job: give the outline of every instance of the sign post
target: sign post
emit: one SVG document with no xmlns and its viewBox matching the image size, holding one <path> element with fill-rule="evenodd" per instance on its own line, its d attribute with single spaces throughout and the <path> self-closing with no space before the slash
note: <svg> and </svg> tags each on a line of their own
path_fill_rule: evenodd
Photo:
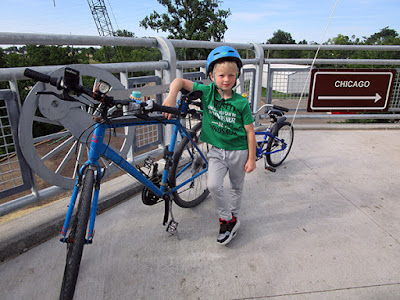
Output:
<svg viewBox="0 0 400 300">
<path fill-rule="evenodd" d="M 312 71 L 308 105 L 307 109 L 309 112 L 352 111 L 387 111 L 389 106 L 390 98 L 396 73 L 395 69 L 314 69 Z"/>
</svg>

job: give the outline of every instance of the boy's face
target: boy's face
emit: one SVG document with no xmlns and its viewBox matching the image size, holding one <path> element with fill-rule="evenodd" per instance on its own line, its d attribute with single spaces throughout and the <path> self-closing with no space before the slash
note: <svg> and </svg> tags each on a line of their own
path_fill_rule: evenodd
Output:
<svg viewBox="0 0 400 300">
<path fill-rule="evenodd" d="M 236 82 L 237 66 L 235 62 L 224 62 L 220 63 L 217 63 L 214 68 L 213 74 L 210 74 L 211 79 L 215 82 L 218 87 L 223 90 L 231 90 L 235 84 Z"/>
</svg>

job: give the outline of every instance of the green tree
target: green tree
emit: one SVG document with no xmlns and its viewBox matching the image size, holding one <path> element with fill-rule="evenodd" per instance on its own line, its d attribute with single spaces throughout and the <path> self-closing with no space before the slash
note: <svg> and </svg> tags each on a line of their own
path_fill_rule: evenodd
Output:
<svg viewBox="0 0 400 300">
<path fill-rule="evenodd" d="M 0 68 L 5 68 L 7 66 L 6 55 L 3 51 L 3 50 L 0 46 Z M 7 88 L 7 83 L 5 82 L 0 82 L 0 89 L 4 89 Z"/>
<path fill-rule="evenodd" d="M 357 55 L 357 51 L 351 50 L 332 50 L 328 51 L 321 51 L 320 53 L 320 57 L 336 59 L 348 59 L 353 58 Z M 332 45 L 356 45 L 360 43 L 360 39 L 353 35 L 350 37 L 345 35 L 339 34 L 337 36 L 333 38 L 329 38 L 327 42 L 323 44 Z"/>
<path fill-rule="evenodd" d="M 396 30 L 385 27 L 378 32 L 373 34 L 369 37 L 364 37 L 364 44 L 371 45 L 400 45 L 400 37 Z M 369 51 L 363 54 L 366 56 L 363 58 L 376 59 L 400 59 L 400 53 L 397 51 Z"/>
<path fill-rule="evenodd" d="M 0 68 L 2 68 L 6 67 L 6 58 L 2 48 L 0 46 Z"/>
<path fill-rule="evenodd" d="M 18 53 L 9 53 L 5 56 L 6 66 L 10 68 L 14 67 L 18 67 L 29 66 L 29 63 L 28 63 L 25 55 L 22 55 Z"/>
<path fill-rule="evenodd" d="M 396 30 L 392 29 L 391 29 L 387 26 L 382 29 L 378 32 L 365 39 L 365 44 L 374 45 L 387 45 L 394 44 L 399 36 Z"/>
<path fill-rule="evenodd" d="M 267 43 L 270 44 L 294 44 L 296 43 L 294 39 L 292 37 L 290 33 L 284 31 L 279 29 L 273 33 L 273 37 L 269 39 L 268 39 Z"/>
<path fill-rule="evenodd" d="M 155 11 L 140 21 L 140 26 L 146 29 L 150 28 L 158 32 L 160 31 L 169 33 L 168 38 L 175 39 L 214 41 L 222 41 L 227 29 L 226 20 L 231 14 L 230 10 L 222 10 L 218 8 L 221 1 L 215 0 L 156 0 L 162 5 L 167 8 L 168 12 L 160 14 Z M 178 56 L 181 59 L 201 59 L 205 57 L 207 51 L 203 49 L 179 49 Z"/>
<path fill-rule="evenodd" d="M 38 45 L 40 46 L 32 45 L 27 45 L 26 49 L 27 51 L 27 61 L 28 65 L 32 66 L 51 65 L 59 65 L 79 63 L 78 59 L 76 55 L 76 51 L 70 47 L 50 46 Z"/>
<path fill-rule="evenodd" d="M 119 62 L 128 62 L 151 61 L 157 61 L 161 59 L 161 54 L 159 50 L 154 48 L 139 47 L 123 46 L 117 46 L 113 47 L 102 47 L 96 51 L 93 55 L 93 59 L 99 62 L 110 62 L 114 63 Z M 135 34 L 126 30 L 117 30 L 115 34 L 118 37 L 123 37 L 136 38 Z M 147 72 L 140 72 L 141 75 L 147 74 Z"/>
<path fill-rule="evenodd" d="M 148 61 L 157 61 L 161 59 L 161 54 L 158 49 L 153 48 L 139 47 L 129 47 L 123 46 L 125 47 L 116 47 L 120 56 L 121 62 L 128 62 L 133 61 L 131 62 Z M 117 36 L 126 37 L 136 38 L 134 33 L 130 32 L 126 30 L 118 30 L 116 34 Z"/>
<path fill-rule="evenodd" d="M 296 44 L 295 40 L 292 38 L 291 34 L 280 29 L 273 33 L 273 37 L 267 40 L 267 44 Z M 269 57 L 274 58 L 300 58 L 302 54 L 302 51 L 296 50 L 273 50 L 269 52 Z"/>
</svg>

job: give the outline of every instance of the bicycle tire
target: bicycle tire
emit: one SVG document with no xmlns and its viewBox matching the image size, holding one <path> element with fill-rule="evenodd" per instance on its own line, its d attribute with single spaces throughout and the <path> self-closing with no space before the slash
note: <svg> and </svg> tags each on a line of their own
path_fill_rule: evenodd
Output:
<svg viewBox="0 0 400 300">
<path fill-rule="evenodd" d="M 91 202 L 94 184 L 94 170 L 87 168 L 82 183 L 82 191 L 80 196 L 75 220 L 72 225 L 71 231 L 68 237 L 67 254 L 66 262 L 60 294 L 60 299 L 72 299 L 74 294 L 80 266 L 83 251 L 83 247 L 86 243 L 86 236 L 91 204 Z"/>
<path fill-rule="evenodd" d="M 278 138 L 279 140 L 269 137 L 269 139 L 266 148 L 266 159 L 268 164 L 273 167 L 277 167 L 282 164 L 287 157 L 291 149 L 293 143 L 294 135 L 294 131 L 293 127 L 290 122 L 284 122 L 275 124 L 271 130 L 271 134 Z M 280 140 L 281 140 L 287 145 L 285 149 L 280 151 L 276 151 L 283 148 L 283 144 Z"/>
<path fill-rule="evenodd" d="M 197 149 L 194 147 L 189 138 L 183 137 L 175 152 L 169 180 L 172 187 L 174 187 L 180 184 L 206 168 L 206 164 L 199 154 Z M 207 171 L 172 194 L 174 201 L 179 207 L 188 208 L 196 206 L 199 204 L 208 196 L 209 192 L 207 188 Z M 209 144 L 200 142 L 199 137 L 201 130 L 201 121 L 192 128 L 193 134 L 192 138 L 197 144 L 198 147 L 205 157 L 207 155 Z"/>
</svg>

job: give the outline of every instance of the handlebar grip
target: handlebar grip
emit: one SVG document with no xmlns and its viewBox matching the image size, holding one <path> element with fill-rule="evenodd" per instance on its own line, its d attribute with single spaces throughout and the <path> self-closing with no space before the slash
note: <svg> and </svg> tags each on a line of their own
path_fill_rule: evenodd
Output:
<svg viewBox="0 0 400 300">
<path fill-rule="evenodd" d="M 168 113 L 178 116 L 182 115 L 181 114 L 181 112 L 179 108 L 166 106 L 160 105 L 154 102 L 153 101 L 153 106 L 152 110 L 155 111 L 164 112 Z"/>
<path fill-rule="evenodd" d="M 52 85 L 57 87 L 58 86 L 57 81 L 58 83 L 58 79 L 54 77 L 49 76 L 49 75 L 38 72 L 28 68 L 26 68 L 24 72 L 24 74 L 25 76 L 33 79 L 36 81 L 44 82 L 45 83 L 49 83 Z"/>
<path fill-rule="evenodd" d="M 273 105 L 273 108 L 286 112 L 290 111 L 289 110 L 288 108 L 276 105 Z"/>
</svg>

